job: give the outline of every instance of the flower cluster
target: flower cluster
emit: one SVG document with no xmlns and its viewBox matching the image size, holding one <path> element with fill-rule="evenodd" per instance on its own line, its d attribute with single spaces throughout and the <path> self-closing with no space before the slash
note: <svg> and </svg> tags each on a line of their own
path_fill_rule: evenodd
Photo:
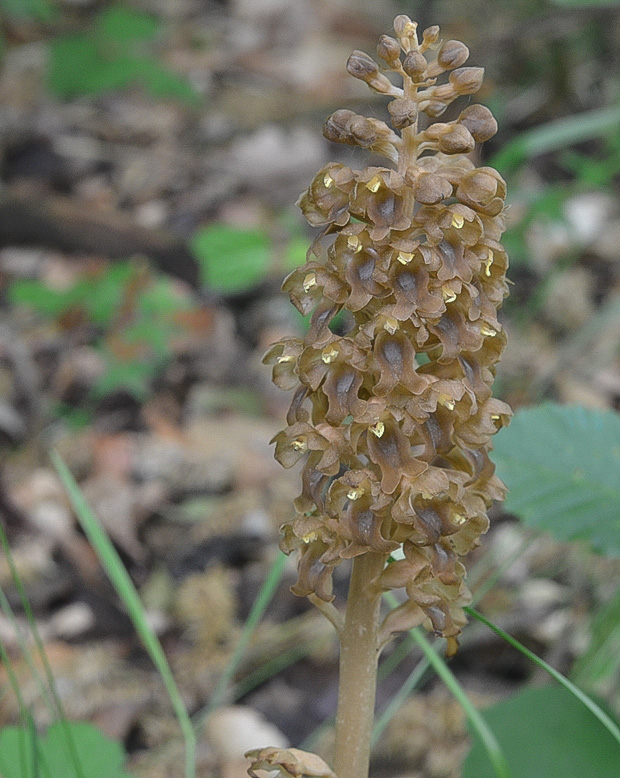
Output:
<svg viewBox="0 0 620 778">
<path fill-rule="evenodd" d="M 464 44 L 453 40 L 439 43 L 439 27 L 427 28 L 419 41 L 416 24 L 401 15 L 394 22 L 395 38 L 382 36 L 376 49 L 383 68 L 363 52 L 355 51 L 346 63 L 349 73 L 391 99 L 388 107 L 392 126 L 340 109 L 326 121 L 325 136 L 332 141 L 361 146 L 387 158 L 389 165 L 356 170 L 333 162 L 321 170 L 298 202 L 309 224 L 324 228 L 310 250 L 307 263 L 290 274 L 282 286 L 302 314 L 312 314 L 305 339 L 288 338 L 272 346 L 264 360 L 273 366 L 273 380 L 282 389 L 295 389 L 285 430 L 275 436 L 276 458 L 287 468 L 303 459 L 302 491 L 295 504 L 297 516 L 283 527 L 283 551 L 300 550 L 299 574 L 294 593 L 332 600 L 332 571 L 341 561 L 368 552 L 398 555 L 374 583 L 385 590 L 404 588 L 408 599 L 386 618 L 385 628 L 390 633 L 421 624 L 451 640 L 451 651 L 465 619 L 462 608 L 469 598 L 459 557 L 470 551 L 488 527 L 487 508 L 505 493 L 488 455 L 491 436 L 510 419 L 510 407 L 491 396 L 491 385 L 506 338 L 496 313 L 506 293 L 507 256 L 500 242 L 506 183 L 492 167 L 476 167 L 469 155 L 477 143 L 491 138 L 498 128 L 488 108 L 471 104 L 450 122 L 434 121 L 457 96 L 474 94 L 482 84 L 483 68 L 463 67 L 469 53 Z M 349 332 L 338 336 L 329 325 L 342 310 L 348 311 Z M 399 75 L 403 87 L 395 86 L 386 73 Z M 418 129 L 419 114 L 426 114 L 425 129 Z M 447 83 L 436 83 L 447 72 Z"/>
</svg>

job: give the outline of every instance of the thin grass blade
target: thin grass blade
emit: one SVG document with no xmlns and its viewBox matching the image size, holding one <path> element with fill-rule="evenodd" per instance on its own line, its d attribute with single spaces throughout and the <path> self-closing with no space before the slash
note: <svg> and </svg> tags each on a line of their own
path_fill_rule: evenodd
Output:
<svg viewBox="0 0 620 778">
<path fill-rule="evenodd" d="M 620 745 L 620 729 L 616 724 L 602 709 L 598 704 L 561 673 L 535 654 L 514 638 L 474 609 L 466 606 L 465 611 L 474 618 L 487 626 L 500 637 L 519 651 L 538 666 L 543 669 L 582 702 L 605 727 Z"/>
<path fill-rule="evenodd" d="M 419 628 L 415 628 L 409 632 L 423 652 L 426 659 L 461 706 L 484 747 L 495 772 L 497 778 L 512 778 L 511 772 L 500 745 L 495 736 L 482 716 L 469 699 L 466 693 L 443 659 L 424 636 Z M 388 592 L 385 596 L 386 601 L 393 607 L 398 607 L 398 602 L 392 593 Z"/>
<path fill-rule="evenodd" d="M 68 468 L 58 453 L 53 450 L 50 455 L 55 468 L 67 492 L 79 521 L 87 537 L 94 548 L 110 580 L 123 603 L 142 642 L 162 679 L 182 732 L 185 743 L 185 778 L 195 778 L 195 761 L 196 739 L 193 727 L 184 703 L 161 645 L 149 624 L 139 595 L 116 550 L 86 501 L 83 494 Z"/>
<path fill-rule="evenodd" d="M 219 680 L 208 706 L 194 717 L 197 724 L 204 721 L 213 710 L 221 704 L 225 697 L 227 689 L 235 674 L 242 658 L 246 651 L 252 636 L 266 609 L 274 595 L 283 573 L 287 558 L 283 553 L 279 553 L 270 568 L 266 579 L 261 588 L 244 625 L 242 633 L 235 649 L 228 663 Z"/>
</svg>

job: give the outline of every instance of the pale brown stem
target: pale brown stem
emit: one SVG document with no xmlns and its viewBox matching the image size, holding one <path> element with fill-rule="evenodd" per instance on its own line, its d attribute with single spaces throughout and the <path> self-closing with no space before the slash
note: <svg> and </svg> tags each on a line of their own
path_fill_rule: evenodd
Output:
<svg viewBox="0 0 620 778">
<path fill-rule="evenodd" d="M 340 670 L 338 708 L 336 720 L 336 748 L 334 769 L 338 778 L 368 778 L 371 736 L 374 714 L 378 655 L 377 638 L 381 592 L 373 583 L 383 570 L 387 557 L 383 554 L 368 552 L 354 559 L 350 582 L 344 626 L 340 634 Z"/>
</svg>

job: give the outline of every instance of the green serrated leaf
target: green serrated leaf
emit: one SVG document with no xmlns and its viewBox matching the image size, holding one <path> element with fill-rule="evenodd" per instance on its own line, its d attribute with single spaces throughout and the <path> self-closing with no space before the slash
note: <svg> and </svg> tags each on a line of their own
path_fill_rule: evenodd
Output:
<svg viewBox="0 0 620 778">
<path fill-rule="evenodd" d="M 105 736 L 92 724 L 81 722 L 67 722 L 52 724 L 45 735 L 32 737 L 29 730 L 19 727 L 6 727 L 0 731 L 0 769 L 2 778 L 34 778 L 38 775 L 62 776 L 62 778 L 77 778 L 80 774 L 87 778 L 132 778 L 123 768 L 125 756 L 121 745 Z M 65 728 L 69 726 L 81 768 L 81 773 L 77 771 L 67 745 Z M 46 766 L 43 772 L 35 767 Z"/>
<path fill-rule="evenodd" d="M 610 556 L 620 556 L 620 416 L 612 411 L 601 411 L 574 406 L 546 405 L 519 411 L 508 428 L 497 434 L 494 446 L 498 473 L 510 490 L 506 500 L 506 509 L 520 517 L 528 526 L 548 531 L 559 540 L 586 540 L 594 550 Z"/>
<path fill-rule="evenodd" d="M 612 736 L 591 713 L 562 686 L 549 685 L 535 688 L 526 688 L 510 698 L 484 710 L 482 714 L 497 738 L 507 759 L 514 778 L 611 778 L 617 778 L 620 761 L 620 749 Z M 494 778 L 495 774 L 480 743 L 476 741 L 464 763 L 463 778 Z"/>
<path fill-rule="evenodd" d="M 218 292 L 236 292 L 250 288 L 264 278 L 268 270 L 270 255 L 270 243 L 265 231 L 254 229 L 239 229 L 219 224 L 214 224 L 197 231 L 191 240 L 190 246 L 201 267 L 203 280 L 206 285 Z"/>
</svg>

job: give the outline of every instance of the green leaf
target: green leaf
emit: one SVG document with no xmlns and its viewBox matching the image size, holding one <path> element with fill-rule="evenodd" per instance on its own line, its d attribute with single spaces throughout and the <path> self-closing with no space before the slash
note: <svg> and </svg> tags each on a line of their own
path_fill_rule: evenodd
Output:
<svg viewBox="0 0 620 778">
<path fill-rule="evenodd" d="M 482 715 L 495 734 L 507 759 L 514 778 L 617 778 L 620 750 L 614 738 L 588 710 L 564 688 L 554 685 L 524 689 L 510 698 L 484 710 Z M 481 744 L 477 740 L 464 763 L 463 778 L 491 778 L 495 775 Z"/>
<path fill-rule="evenodd" d="M 3 778 L 35 778 L 39 775 L 62 776 L 62 778 L 77 778 L 80 774 L 76 769 L 66 744 L 66 736 L 61 723 L 52 724 L 43 737 L 32 737 L 30 730 L 19 727 L 6 727 L 0 731 L 0 773 Z M 132 778 L 122 768 L 125 760 L 125 756 L 121 745 L 105 736 L 92 724 L 81 722 L 68 722 L 64 725 L 69 727 L 73 738 L 84 778 Z M 22 759 L 25 750 L 25 773 L 22 767 Z"/>
<path fill-rule="evenodd" d="M 58 96 L 66 99 L 82 95 L 96 95 L 108 91 L 137 85 L 156 98 L 169 98 L 180 99 L 195 106 L 201 98 L 189 81 L 165 67 L 155 58 L 143 53 L 137 44 L 141 41 L 148 41 L 155 37 L 161 27 L 159 21 L 153 16 L 121 6 L 113 6 L 100 14 L 91 30 L 84 33 L 62 36 L 52 41 L 49 76 L 50 89 Z"/>
<path fill-rule="evenodd" d="M 153 97 L 157 99 L 175 98 L 183 101 L 191 105 L 197 105 L 200 101 L 200 95 L 186 79 L 163 66 L 154 58 L 144 56 L 134 61 L 133 74 L 137 82 Z"/>
<path fill-rule="evenodd" d="M 16 280 L 9 286 L 8 295 L 11 304 L 17 304 L 26 305 L 32 308 L 41 315 L 54 318 L 60 315 L 71 303 L 70 290 L 54 290 L 37 280 Z"/>
<path fill-rule="evenodd" d="M 98 36 L 115 42 L 141 40 L 149 40 L 156 36 L 160 28 L 160 21 L 152 15 L 119 5 L 115 5 L 102 11 L 97 18 L 94 29 Z"/>
<path fill-rule="evenodd" d="M 559 540 L 586 540 L 594 550 L 610 556 L 620 556 L 620 416 L 615 412 L 549 404 L 518 411 L 509 427 L 499 432 L 494 445 L 498 473 L 510 490 L 505 503 L 506 509 L 520 517 L 526 525 L 549 532 Z"/>
<path fill-rule="evenodd" d="M 92 388 L 93 397 L 101 397 L 107 394 L 121 389 L 126 391 L 138 400 L 144 400 L 148 395 L 150 384 L 158 368 L 158 364 L 148 361 L 121 361 L 116 359 L 108 351 L 106 355 L 108 362 L 106 371 L 95 383 Z"/>
<path fill-rule="evenodd" d="M 102 326 L 108 326 L 117 315 L 126 293 L 127 289 L 136 273 L 136 267 L 130 262 L 120 262 L 108 266 L 102 275 L 95 278 L 87 278 L 77 284 L 79 288 L 81 302 L 88 312 L 93 322 Z"/>
<path fill-rule="evenodd" d="M 60 97 L 65 99 L 83 95 L 95 95 L 105 91 L 124 88 L 130 83 L 134 76 L 135 60 L 126 56 L 119 56 L 116 51 L 108 52 L 92 36 L 77 34 L 57 38 L 51 42 L 50 68 L 48 77 L 51 90 Z"/>
<path fill-rule="evenodd" d="M 250 288 L 262 280 L 267 274 L 270 258 L 270 243 L 265 231 L 254 229 L 239 229 L 220 224 L 215 224 L 198 230 L 191 239 L 190 246 L 201 267 L 203 280 L 206 285 L 218 292 L 236 292 Z"/>
</svg>

